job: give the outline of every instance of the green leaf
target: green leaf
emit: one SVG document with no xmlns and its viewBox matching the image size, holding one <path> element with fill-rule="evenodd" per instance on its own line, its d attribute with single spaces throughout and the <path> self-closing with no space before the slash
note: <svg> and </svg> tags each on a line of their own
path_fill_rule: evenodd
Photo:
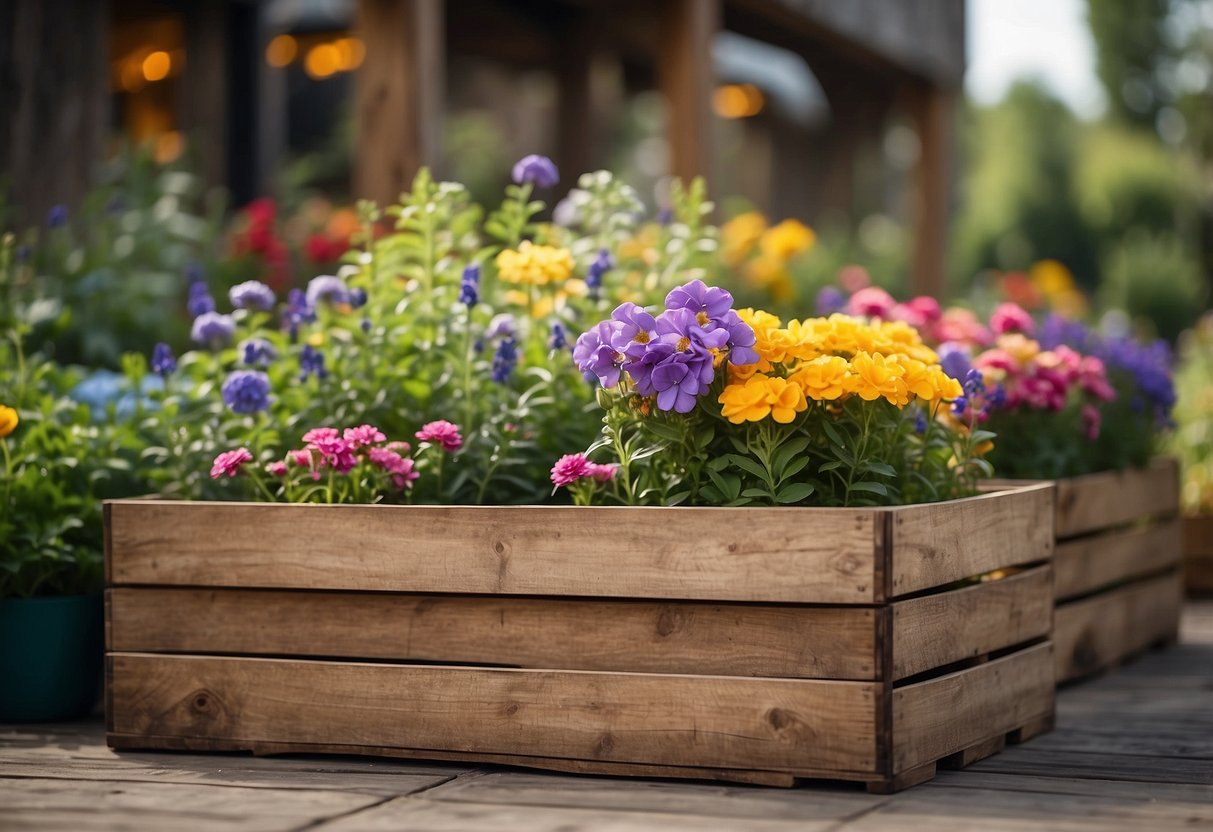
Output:
<svg viewBox="0 0 1213 832">
<path fill-rule="evenodd" d="M 873 461 L 868 461 L 859 466 L 859 470 L 891 477 L 896 476 L 896 470 L 887 464 Z"/>
<path fill-rule="evenodd" d="M 776 497 L 777 502 L 784 504 L 789 504 L 801 502 L 813 493 L 815 489 L 813 485 L 801 482 L 790 484 L 781 489 Z"/>
<path fill-rule="evenodd" d="M 837 469 L 842 466 L 842 462 L 838 460 L 831 460 L 821 465 L 818 469 L 818 473 L 823 473 Z"/>
<path fill-rule="evenodd" d="M 779 477 L 779 481 L 782 482 L 793 477 L 804 469 L 810 463 L 810 458 L 806 455 L 795 460 L 781 471 Z"/>
<path fill-rule="evenodd" d="M 768 473 L 760 464 L 751 458 L 737 454 L 729 454 L 729 458 L 733 464 L 751 474 L 764 482 L 768 482 Z"/>
<path fill-rule="evenodd" d="M 885 484 L 869 481 L 859 481 L 851 484 L 851 490 L 878 494 L 882 496 L 888 496 L 888 489 Z"/>
<path fill-rule="evenodd" d="M 784 443 L 772 458 L 772 467 L 777 474 L 787 468 L 790 462 L 807 448 L 810 443 L 810 439 L 806 437 L 797 437 Z"/>
<path fill-rule="evenodd" d="M 756 488 L 748 488 L 741 492 L 741 496 L 755 498 L 768 499 L 772 499 L 772 496 L 770 492 L 764 489 Z"/>
<path fill-rule="evenodd" d="M 845 447 L 846 443 L 837 429 L 829 420 L 822 420 L 822 426 L 828 437 L 836 446 Z"/>
</svg>

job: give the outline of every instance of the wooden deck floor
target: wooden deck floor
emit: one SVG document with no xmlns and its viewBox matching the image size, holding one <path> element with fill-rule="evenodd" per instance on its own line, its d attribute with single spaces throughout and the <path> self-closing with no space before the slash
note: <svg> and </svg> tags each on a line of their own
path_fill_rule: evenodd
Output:
<svg viewBox="0 0 1213 832">
<path fill-rule="evenodd" d="M 1117 672 L 1061 692 L 1057 730 L 960 772 L 941 772 L 933 782 L 894 796 L 870 796 L 857 787 L 813 783 L 789 790 L 539 774 L 516 770 L 436 764 L 408 764 L 364 758 L 255 758 L 244 756 L 113 752 L 105 747 L 99 721 L 52 726 L 0 726 L 0 830 L 303 830 L 350 832 L 354 830 L 523 830 L 527 832 L 637 832 L 641 830 L 872 831 L 1005 830 L 1213 830 L 1213 602 L 1187 606 L 1181 646 L 1143 656 Z"/>
</svg>

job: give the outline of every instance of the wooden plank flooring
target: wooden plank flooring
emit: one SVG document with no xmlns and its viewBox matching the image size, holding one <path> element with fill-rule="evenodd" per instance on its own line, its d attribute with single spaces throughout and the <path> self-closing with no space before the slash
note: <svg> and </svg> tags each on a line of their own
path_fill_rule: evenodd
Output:
<svg viewBox="0 0 1213 832">
<path fill-rule="evenodd" d="M 1188 604 L 1179 647 L 1148 653 L 1114 672 L 1060 691 L 1057 730 L 960 771 L 941 771 L 932 782 L 893 796 L 868 795 L 858 786 L 811 782 L 789 789 L 544 774 L 515 769 L 344 757 L 255 758 L 250 756 L 109 751 L 100 720 L 61 725 L 0 726 L 0 830 L 277 830 L 459 832 L 478 830 L 540 832 L 640 832 L 644 830 L 740 830 L 744 832 L 856 832 L 964 830 L 1213 830 L 1213 601 Z"/>
</svg>

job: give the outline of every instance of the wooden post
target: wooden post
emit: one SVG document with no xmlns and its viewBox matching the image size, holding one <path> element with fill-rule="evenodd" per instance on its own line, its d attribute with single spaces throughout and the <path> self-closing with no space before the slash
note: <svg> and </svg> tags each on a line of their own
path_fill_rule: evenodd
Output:
<svg viewBox="0 0 1213 832">
<path fill-rule="evenodd" d="M 911 288 L 915 293 L 941 296 L 946 288 L 946 243 L 950 196 L 954 109 L 954 99 L 952 93 L 935 86 L 914 86 L 908 97 L 909 111 L 918 132 L 921 150 L 915 174 L 914 236 L 915 242 L 911 272 Z"/>
<path fill-rule="evenodd" d="M 17 222 L 41 224 L 54 204 L 76 205 L 88 189 L 107 134 L 107 107 L 109 100 L 109 3 L 99 0 L 10 0 L 0 3 L 0 114 L 0 170 L 10 180 L 12 199 L 21 210 Z"/>
<path fill-rule="evenodd" d="M 440 165 L 441 121 L 443 102 L 445 52 L 443 0 L 359 0 L 357 30 L 366 47 L 366 57 L 357 77 L 357 140 L 355 152 L 354 197 L 375 199 L 382 204 L 394 203 L 422 165 Z"/>
<path fill-rule="evenodd" d="M 572 187 L 579 175 L 592 169 L 598 160 L 599 113 L 595 103 L 594 64 L 597 41 L 596 33 L 601 24 L 596 15 L 584 13 L 569 26 L 563 48 L 558 51 L 557 161 L 565 187 Z"/>
<path fill-rule="evenodd" d="M 664 0 L 661 6 L 659 50 L 657 57 L 658 82 L 667 107 L 667 136 L 670 152 L 670 173 L 686 181 L 699 174 L 711 180 L 713 116 L 711 99 L 715 87 L 711 49 L 714 36 L 720 27 L 721 0 Z"/>
<path fill-rule="evenodd" d="M 184 8 L 187 64 L 182 79 L 182 91 L 179 101 L 179 118 L 192 154 L 198 159 L 199 171 L 208 187 L 227 187 L 227 145 L 229 74 L 228 32 L 229 20 L 229 2 L 203 4 L 187 4 Z"/>
</svg>

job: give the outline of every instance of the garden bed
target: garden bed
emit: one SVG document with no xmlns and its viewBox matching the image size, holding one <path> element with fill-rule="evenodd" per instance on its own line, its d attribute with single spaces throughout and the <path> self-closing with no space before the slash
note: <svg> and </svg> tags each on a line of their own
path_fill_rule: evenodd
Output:
<svg viewBox="0 0 1213 832">
<path fill-rule="evenodd" d="M 1035 485 L 948 503 L 870 509 L 435 507 L 115 501 L 107 504 L 107 723 L 109 745 L 118 748 L 329 752 L 503 763 L 558 770 L 791 785 L 797 777 L 864 781 L 872 791 L 892 791 L 931 778 L 939 763 L 964 765 L 1050 727 L 1054 708 L 1052 621 L 1053 488 Z"/>
<path fill-rule="evenodd" d="M 1174 642 L 1177 638 L 1182 588 L 1178 477 L 1177 465 L 1173 459 L 1159 459 L 1146 468 L 1116 472 L 1104 472 L 1058 480 L 1055 524 L 1057 540 L 1054 562 L 1056 677 L 1059 683 L 1083 678 L 1114 666 L 1151 646 Z"/>
</svg>

